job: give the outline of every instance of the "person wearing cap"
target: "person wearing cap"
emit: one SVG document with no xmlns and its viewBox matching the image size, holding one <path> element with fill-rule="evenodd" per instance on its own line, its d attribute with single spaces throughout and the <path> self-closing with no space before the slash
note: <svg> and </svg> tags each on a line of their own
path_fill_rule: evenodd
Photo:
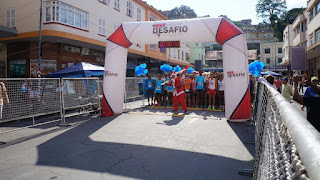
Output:
<svg viewBox="0 0 320 180">
<path fill-rule="evenodd" d="M 258 82 L 261 82 L 262 81 L 267 83 L 272 87 L 275 89 L 276 89 L 276 86 L 273 85 L 274 81 L 274 77 L 271 75 L 267 75 L 265 78 L 261 77 L 259 77 Z"/>
<path fill-rule="evenodd" d="M 317 93 L 316 93 L 319 82 L 318 77 L 315 77 L 315 76 L 311 78 L 311 86 L 308 86 L 305 93 L 304 94 L 305 97 L 311 97 L 318 96 Z"/>
<path fill-rule="evenodd" d="M 291 100 L 292 90 L 292 86 L 288 83 L 288 79 L 286 78 L 283 79 L 282 91 L 281 93 L 286 100 L 290 102 Z"/>
<path fill-rule="evenodd" d="M 319 116 L 320 106 L 320 88 L 315 84 L 311 82 L 311 86 L 314 91 L 315 89 L 315 96 L 301 96 L 298 91 L 298 82 L 299 78 L 296 74 L 293 78 L 293 100 L 294 100 L 299 103 L 306 106 L 307 108 L 307 119 L 319 132 L 320 130 L 320 120 Z M 313 80 L 317 80 L 314 78 L 310 79 Z"/>
</svg>

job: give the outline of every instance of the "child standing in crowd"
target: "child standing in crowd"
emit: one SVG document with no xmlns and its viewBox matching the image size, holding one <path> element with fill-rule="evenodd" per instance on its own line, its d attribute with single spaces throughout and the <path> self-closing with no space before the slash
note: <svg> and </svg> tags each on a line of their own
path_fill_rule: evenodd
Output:
<svg viewBox="0 0 320 180">
<path fill-rule="evenodd" d="M 154 81 L 151 77 L 151 74 L 148 74 L 148 79 L 146 79 L 145 84 L 145 88 L 147 95 L 148 101 L 148 105 L 151 106 L 152 104 L 153 99 L 154 87 Z M 150 95 L 151 97 L 151 105 L 149 100 L 150 99 Z"/>
<path fill-rule="evenodd" d="M 207 93 L 209 97 L 209 100 L 208 109 L 215 109 L 215 101 L 216 85 L 216 80 L 213 73 L 210 73 L 210 77 L 207 81 L 208 87 L 208 91 Z M 211 99 L 212 101 L 212 107 L 211 104 Z"/>
<path fill-rule="evenodd" d="M 160 102 L 161 98 L 162 90 L 163 90 L 162 85 L 163 82 L 161 78 L 162 78 L 161 74 L 158 74 L 158 79 L 156 81 L 155 87 L 155 91 L 154 105 L 154 107 L 156 103 L 155 102 L 157 100 L 158 107 L 159 106 L 161 105 L 161 100 Z"/>
<path fill-rule="evenodd" d="M 190 107 L 192 103 L 191 102 L 190 94 L 191 90 L 191 84 L 192 82 L 190 78 L 189 79 L 189 75 L 186 74 L 185 77 L 185 79 L 183 79 L 183 85 L 185 93 L 185 100 L 187 101 L 187 105 Z"/>
<path fill-rule="evenodd" d="M 224 78 L 223 73 L 220 73 L 219 76 L 217 84 L 218 85 L 218 89 L 217 93 L 219 102 L 219 107 L 223 109 L 224 107 Z"/>
<path fill-rule="evenodd" d="M 202 75 L 203 71 L 201 70 L 199 70 L 199 76 L 196 77 L 196 81 L 197 87 L 196 86 L 197 91 L 196 106 L 200 106 L 200 108 L 203 108 L 203 97 L 204 89 L 205 77 Z"/>
</svg>

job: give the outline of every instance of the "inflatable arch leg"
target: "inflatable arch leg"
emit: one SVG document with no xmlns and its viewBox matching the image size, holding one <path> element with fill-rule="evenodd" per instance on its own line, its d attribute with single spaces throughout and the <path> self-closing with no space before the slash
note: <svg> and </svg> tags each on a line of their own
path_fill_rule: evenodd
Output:
<svg viewBox="0 0 320 180">
<path fill-rule="evenodd" d="M 109 116 L 113 114 L 119 114 L 123 112 L 123 108 L 125 85 L 127 57 L 128 48 L 134 43 L 141 44 L 156 44 L 160 41 L 181 41 L 185 43 L 194 42 L 211 42 L 215 41 L 223 46 L 223 63 L 225 82 L 225 102 L 226 108 L 225 115 L 228 120 L 238 122 L 242 122 L 251 118 L 250 101 L 248 71 L 247 48 L 246 40 L 245 36 L 241 30 L 225 18 L 201 18 L 197 19 L 138 22 L 133 22 L 123 23 L 107 40 L 105 63 L 105 69 L 103 87 L 102 112 L 102 116 Z"/>
</svg>

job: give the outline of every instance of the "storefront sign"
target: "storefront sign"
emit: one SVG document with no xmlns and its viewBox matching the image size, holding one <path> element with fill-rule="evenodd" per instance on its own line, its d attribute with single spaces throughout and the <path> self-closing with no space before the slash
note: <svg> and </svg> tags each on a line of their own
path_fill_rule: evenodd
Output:
<svg viewBox="0 0 320 180">
<path fill-rule="evenodd" d="M 25 77 L 26 73 L 26 60 L 11 60 L 9 64 L 10 64 L 10 77 Z"/>
<path fill-rule="evenodd" d="M 82 54 L 82 48 L 77 46 L 68 45 L 64 44 L 62 44 L 62 50 L 65 52 L 69 52 L 73 53 Z"/>
<path fill-rule="evenodd" d="M 43 76 L 51 73 L 56 71 L 57 69 L 57 61 L 55 60 L 42 60 L 40 61 L 40 65 L 41 75 Z M 30 61 L 30 71 L 31 77 L 35 75 L 37 75 L 38 65 L 38 61 L 37 59 L 33 59 L 31 60 Z"/>
</svg>

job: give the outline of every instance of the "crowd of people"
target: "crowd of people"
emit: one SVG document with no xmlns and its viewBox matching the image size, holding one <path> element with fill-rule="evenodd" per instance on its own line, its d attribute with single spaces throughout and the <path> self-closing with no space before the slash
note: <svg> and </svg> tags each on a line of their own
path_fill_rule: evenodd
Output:
<svg viewBox="0 0 320 180">
<path fill-rule="evenodd" d="M 149 73 L 145 83 L 145 89 L 148 99 L 148 106 L 169 106 L 173 105 L 173 101 L 174 95 L 173 96 L 174 86 L 169 82 L 175 79 L 178 74 L 184 94 L 184 98 L 188 107 L 208 109 L 224 109 L 224 82 L 223 73 L 217 72 L 204 72 L 201 70 L 198 72 L 195 71 L 189 75 L 186 70 L 180 73 L 169 72 L 171 73 L 158 74 L 156 79 L 153 79 Z"/>
<path fill-rule="evenodd" d="M 318 77 L 314 76 L 310 78 L 305 74 L 301 76 L 295 75 L 291 78 L 289 75 L 282 78 L 281 80 L 270 75 L 263 77 L 258 78 L 258 81 L 264 81 L 270 84 L 270 86 L 274 88 L 282 94 L 285 99 L 291 103 L 293 103 L 292 99 L 300 104 L 301 104 L 301 110 L 304 111 L 305 106 L 306 108 L 307 118 L 310 123 L 320 132 L 319 110 L 320 112 L 320 86 Z M 255 79 L 251 76 L 250 83 L 254 83 Z"/>
</svg>

